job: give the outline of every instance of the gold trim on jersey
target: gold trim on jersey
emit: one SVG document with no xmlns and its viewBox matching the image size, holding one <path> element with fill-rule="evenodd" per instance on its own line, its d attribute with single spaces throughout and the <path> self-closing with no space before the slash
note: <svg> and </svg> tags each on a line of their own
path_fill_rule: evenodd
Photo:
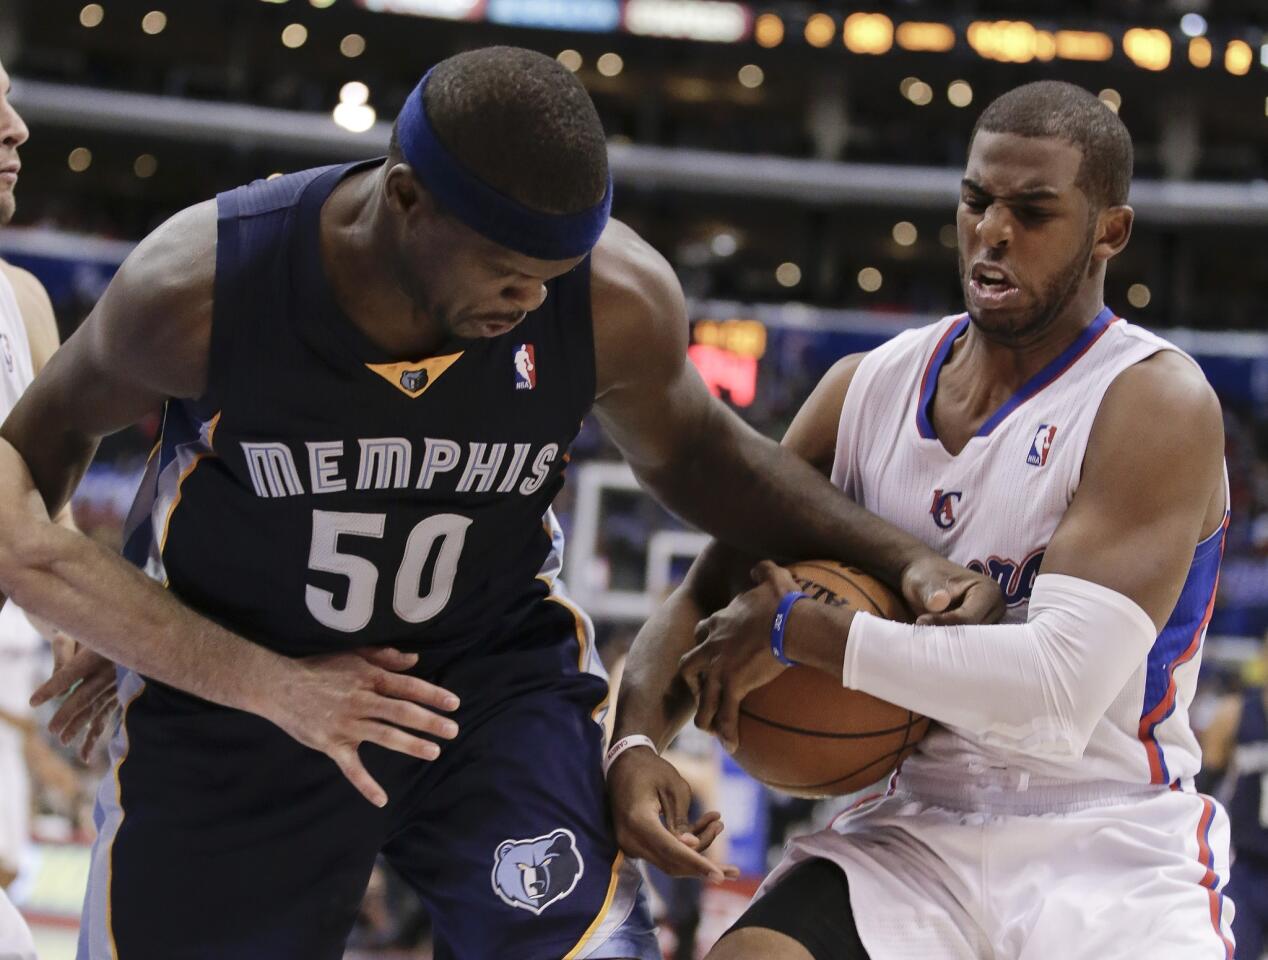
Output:
<svg viewBox="0 0 1268 960">
<path fill-rule="evenodd" d="M 158 545 L 158 552 L 160 559 L 164 552 L 173 515 L 182 498 L 182 486 L 200 463 L 209 456 L 214 457 L 214 436 L 221 417 L 219 410 L 208 423 L 206 441 L 208 449 L 198 453 L 179 476 L 174 497 L 167 510 Z"/>
<path fill-rule="evenodd" d="M 620 869 L 624 859 L 624 854 L 618 851 L 611 870 L 610 881 L 604 902 L 598 914 L 576 944 L 565 956 L 562 960 L 574 960 L 580 956 L 582 950 L 602 925 L 610 910 L 617 891 L 620 874 Z"/>
<path fill-rule="evenodd" d="M 364 364 L 368 369 L 377 374 L 409 397 L 416 398 L 420 396 L 464 354 L 460 352 L 453 354 L 428 358 L 413 362 L 408 362 L 376 364 Z"/>
</svg>

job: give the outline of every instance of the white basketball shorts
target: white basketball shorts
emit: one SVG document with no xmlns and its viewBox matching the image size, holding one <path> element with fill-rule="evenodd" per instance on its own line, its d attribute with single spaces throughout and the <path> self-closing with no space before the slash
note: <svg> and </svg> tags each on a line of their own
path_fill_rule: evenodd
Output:
<svg viewBox="0 0 1268 960">
<path fill-rule="evenodd" d="M 36 949 L 29 930 L 21 916 L 2 890 L 0 890 L 0 960 L 37 960 Z"/>
<path fill-rule="evenodd" d="M 1104 783 L 1053 785 L 1017 792 L 949 782 L 912 783 L 905 774 L 887 794 L 865 799 L 838 818 L 828 829 L 792 840 L 785 858 L 757 892 L 760 897 L 791 866 L 813 856 L 833 861 L 847 873 L 856 927 L 872 960 L 1204 960 L 1233 960 L 1232 903 L 1221 894 L 1229 870 L 1229 824 L 1221 805 L 1189 790 Z"/>
</svg>

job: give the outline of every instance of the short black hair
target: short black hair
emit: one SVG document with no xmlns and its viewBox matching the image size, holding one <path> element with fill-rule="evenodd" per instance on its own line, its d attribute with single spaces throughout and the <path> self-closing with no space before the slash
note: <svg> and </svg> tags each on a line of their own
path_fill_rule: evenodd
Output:
<svg viewBox="0 0 1268 960">
<path fill-rule="evenodd" d="M 527 207 L 546 213 L 571 214 L 590 208 L 603 198 L 608 178 L 606 139 L 596 108 L 579 80 L 554 59 L 527 49 L 497 45 L 459 54 L 437 63 L 424 91 L 424 104 L 430 124 L 445 147 L 476 177 Z M 394 124 L 389 155 L 394 160 L 402 157 Z"/>
<path fill-rule="evenodd" d="M 979 131 L 1013 134 L 1025 137 L 1053 137 L 1069 142 L 1081 150 L 1082 158 L 1076 183 L 1096 208 L 1125 204 L 1128 198 L 1133 168 L 1133 150 L 1130 134 L 1116 113 L 1088 90 L 1070 83 L 1048 80 L 1026 84 L 1003 94 L 988 105 L 976 122 L 970 140 L 970 148 Z"/>
</svg>

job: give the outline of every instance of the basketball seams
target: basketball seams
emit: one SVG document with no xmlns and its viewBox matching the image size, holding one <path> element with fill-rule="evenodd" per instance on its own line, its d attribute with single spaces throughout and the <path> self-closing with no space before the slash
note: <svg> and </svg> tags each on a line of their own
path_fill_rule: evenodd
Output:
<svg viewBox="0 0 1268 960">
<path fill-rule="evenodd" d="M 835 568 L 812 562 L 800 562 L 790 566 L 790 572 L 796 571 L 815 570 L 829 575 L 843 581 L 860 593 L 871 605 L 872 609 L 865 612 L 883 616 L 883 608 L 871 594 L 847 574 L 844 570 L 853 568 Z M 843 601 L 842 605 L 859 609 L 859 608 Z M 826 583 L 818 583 L 819 586 L 828 587 Z"/>
<path fill-rule="evenodd" d="M 787 732 L 820 739 L 862 739 L 903 733 L 905 745 L 915 722 L 910 718 L 917 716 L 908 711 L 908 722 L 893 727 L 863 732 L 843 732 L 821 731 L 784 724 L 752 712 L 741 706 L 740 714 L 764 725 Z"/>
<path fill-rule="evenodd" d="M 905 760 L 931 725 L 928 719 L 904 707 L 885 702 L 839 685 L 839 678 L 804 667 L 748 695 L 758 698 L 738 708 L 741 721 L 740 746 L 734 758 L 765 784 L 788 793 L 817 796 L 849 793 L 863 787 Z M 885 618 L 909 620 L 910 615 L 900 597 L 863 572 L 831 560 L 791 563 L 788 569 L 806 593 L 816 601 L 831 606 L 843 606 Z M 859 730 L 871 722 L 885 726 Z"/>
<path fill-rule="evenodd" d="M 905 758 L 905 752 L 914 749 L 914 745 L 888 752 L 851 771 L 827 781 L 810 784 L 778 783 L 771 781 L 765 781 L 768 785 L 774 788 L 787 791 L 805 791 L 826 789 L 851 780 L 869 769 L 878 765 L 895 759 L 899 762 Z"/>
</svg>

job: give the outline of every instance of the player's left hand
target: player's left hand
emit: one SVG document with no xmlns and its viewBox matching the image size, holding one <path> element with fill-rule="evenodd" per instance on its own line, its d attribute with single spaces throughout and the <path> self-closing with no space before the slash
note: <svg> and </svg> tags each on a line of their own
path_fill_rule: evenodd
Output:
<svg viewBox="0 0 1268 960">
<path fill-rule="evenodd" d="M 696 724 L 700 729 L 713 732 L 732 753 L 738 746 L 739 706 L 745 695 L 771 681 L 787 668 L 771 654 L 770 641 L 772 621 L 784 593 L 800 589 L 788 571 L 770 561 L 763 561 L 751 572 L 756 587 L 739 595 L 726 608 L 699 622 L 695 635 L 698 645 L 681 658 L 679 672 L 697 698 Z"/>
<path fill-rule="evenodd" d="M 101 736 L 111 727 L 118 710 L 115 663 L 91 650 L 82 646 L 70 659 L 55 669 L 51 677 L 33 693 L 30 702 L 34 708 L 58 697 L 65 697 L 49 722 L 49 730 L 64 745 L 70 744 L 82 731 L 85 735 L 78 752 L 81 759 L 86 761 Z"/>
</svg>

